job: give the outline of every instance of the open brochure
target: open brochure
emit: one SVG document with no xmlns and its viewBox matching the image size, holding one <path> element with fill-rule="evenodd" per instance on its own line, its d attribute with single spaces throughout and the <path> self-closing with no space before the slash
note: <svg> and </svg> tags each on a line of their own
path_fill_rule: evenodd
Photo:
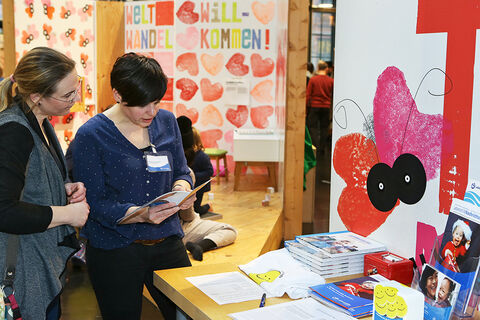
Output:
<svg viewBox="0 0 480 320">
<path fill-rule="evenodd" d="M 127 219 L 132 217 L 140 213 L 143 208 L 164 203 L 171 202 L 175 203 L 178 207 L 185 202 L 185 201 L 191 197 L 199 190 L 211 181 L 214 178 L 212 178 L 194 189 L 190 191 L 173 191 L 163 194 L 148 202 L 139 207 L 130 213 L 117 220 L 116 224 L 120 224 Z"/>
</svg>

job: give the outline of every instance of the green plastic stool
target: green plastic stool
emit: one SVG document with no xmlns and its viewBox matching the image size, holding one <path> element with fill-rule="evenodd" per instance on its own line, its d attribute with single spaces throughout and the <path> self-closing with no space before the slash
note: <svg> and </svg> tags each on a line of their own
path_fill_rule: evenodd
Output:
<svg viewBox="0 0 480 320">
<path fill-rule="evenodd" d="M 220 177 L 219 173 L 220 169 L 219 162 L 220 164 L 220 159 L 223 159 L 225 175 L 226 181 L 228 181 L 228 172 L 226 156 L 228 152 L 229 151 L 221 149 L 213 148 L 205 148 L 204 152 L 210 157 L 210 159 L 216 159 L 217 180 L 218 185 L 220 182 Z"/>
</svg>

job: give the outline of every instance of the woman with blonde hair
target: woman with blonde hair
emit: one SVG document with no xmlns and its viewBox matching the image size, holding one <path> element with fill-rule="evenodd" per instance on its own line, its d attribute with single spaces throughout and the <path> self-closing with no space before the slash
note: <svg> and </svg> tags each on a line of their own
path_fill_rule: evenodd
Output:
<svg viewBox="0 0 480 320">
<path fill-rule="evenodd" d="M 3 288 L 5 295 L 12 295 L 18 304 L 22 319 L 60 319 L 60 306 L 59 297 L 63 284 L 61 277 L 65 269 L 67 259 L 78 249 L 74 228 L 83 226 L 89 214 L 89 207 L 85 200 L 86 190 L 82 183 L 67 183 L 67 174 L 64 156 L 53 128 L 47 118 L 49 116 L 63 116 L 69 113 L 78 96 L 80 85 L 74 61 L 58 51 L 43 46 L 31 50 L 22 57 L 12 75 L 4 79 L 0 84 L 0 272 L 5 272 L 7 263 L 7 256 L 12 257 L 10 250 L 16 255 L 15 274 L 12 285 L 4 280 L 3 284 L 9 284 Z"/>
</svg>

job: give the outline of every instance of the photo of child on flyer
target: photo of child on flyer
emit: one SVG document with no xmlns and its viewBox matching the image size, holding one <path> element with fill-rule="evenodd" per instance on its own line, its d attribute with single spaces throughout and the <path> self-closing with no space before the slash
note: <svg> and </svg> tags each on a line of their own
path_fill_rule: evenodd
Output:
<svg viewBox="0 0 480 320">
<path fill-rule="evenodd" d="M 440 253 L 440 264 L 445 268 L 454 272 L 463 273 L 473 272 L 477 266 L 478 261 L 473 261 L 473 258 L 479 256 L 479 252 L 480 238 L 477 234 L 478 224 L 458 216 L 451 212 L 445 230 L 442 241 Z"/>
<path fill-rule="evenodd" d="M 428 320 L 441 319 L 449 319 L 453 308 L 455 305 L 461 285 L 451 278 L 427 264 L 424 267 L 419 284 L 417 289 L 423 293 L 425 298 L 424 311 L 424 319 Z"/>
</svg>

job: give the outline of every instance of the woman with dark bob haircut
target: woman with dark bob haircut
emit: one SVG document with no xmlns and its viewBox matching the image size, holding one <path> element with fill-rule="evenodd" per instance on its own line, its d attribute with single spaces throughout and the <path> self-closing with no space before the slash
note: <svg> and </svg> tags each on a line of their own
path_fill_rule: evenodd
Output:
<svg viewBox="0 0 480 320">
<path fill-rule="evenodd" d="M 29 50 L 20 60 L 13 74 L 3 80 L 0 84 L 0 273 L 3 281 L 6 268 L 7 248 L 16 254 L 15 273 L 13 287 L 7 284 L 3 290 L 7 296 L 13 291 L 23 320 L 60 319 L 60 303 L 59 296 L 63 286 L 62 275 L 65 269 L 67 260 L 78 248 L 74 227 L 82 227 L 88 216 L 89 210 L 85 197 L 86 191 L 82 183 L 68 183 L 65 159 L 53 128 L 48 120 L 48 116 L 66 116 L 78 98 L 80 84 L 74 61 L 58 51 L 43 46 Z"/>
<path fill-rule="evenodd" d="M 175 116 L 170 112 L 159 108 L 159 103 L 166 91 L 167 79 L 156 60 L 133 53 L 127 53 L 117 59 L 111 72 L 111 86 L 116 104 L 102 114 L 96 115 L 79 128 L 74 141 L 73 156 L 73 173 L 76 181 L 83 181 L 87 189 L 87 198 L 91 207 L 91 214 L 81 233 L 88 239 L 86 254 L 88 271 L 99 305 L 104 320 L 113 319 L 140 319 L 144 283 L 166 319 L 175 319 L 176 306 L 153 285 L 153 270 L 187 266 L 191 265 L 182 241 L 183 233 L 177 212 L 193 205 L 194 196 L 180 206 L 173 203 L 165 203 L 143 208 L 119 223 L 118 221 L 147 202 L 164 193 L 174 190 L 190 191 L 192 184 L 183 150 L 182 140 Z"/>
</svg>

